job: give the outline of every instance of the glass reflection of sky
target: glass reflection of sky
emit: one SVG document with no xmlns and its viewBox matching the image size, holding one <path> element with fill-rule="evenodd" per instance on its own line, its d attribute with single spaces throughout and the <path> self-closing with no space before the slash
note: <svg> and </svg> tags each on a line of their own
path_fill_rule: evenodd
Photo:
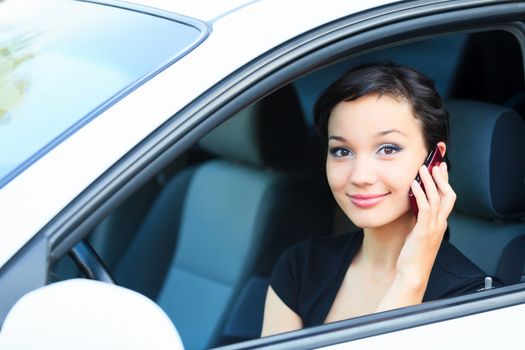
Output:
<svg viewBox="0 0 525 350">
<path fill-rule="evenodd" d="M 32 162 L 55 140 L 89 115 L 102 104 L 132 84 L 172 59 L 195 40 L 200 33 L 197 29 L 174 21 L 126 10 L 83 2 L 54 0 L 50 1 L 6 0 L 0 4 L 0 35 L 0 187 L 9 174 L 25 162 Z M 26 7 L 38 2 L 40 11 L 21 11 L 22 7 Z M 10 16 L 11 21 L 2 21 L 8 14 L 6 9 L 16 12 L 16 16 Z"/>
</svg>

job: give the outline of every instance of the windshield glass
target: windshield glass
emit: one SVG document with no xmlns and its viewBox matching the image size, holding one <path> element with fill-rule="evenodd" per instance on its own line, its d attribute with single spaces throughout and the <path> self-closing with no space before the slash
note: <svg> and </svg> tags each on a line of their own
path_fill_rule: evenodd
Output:
<svg viewBox="0 0 525 350">
<path fill-rule="evenodd" d="M 194 26 L 182 22 L 180 18 L 176 20 L 116 7 L 79 1 L 53 0 L 0 0 L 0 188 L 26 167 L 99 113 L 116 99 L 126 93 L 192 48 L 202 38 L 201 31 Z"/>
</svg>

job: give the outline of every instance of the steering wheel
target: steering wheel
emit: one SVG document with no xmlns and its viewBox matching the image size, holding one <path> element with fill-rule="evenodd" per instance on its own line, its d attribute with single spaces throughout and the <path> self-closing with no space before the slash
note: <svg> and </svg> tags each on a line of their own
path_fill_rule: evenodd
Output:
<svg viewBox="0 0 525 350">
<path fill-rule="evenodd" d="M 73 247 L 68 254 L 85 277 L 89 279 L 96 280 L 112 284 L 116 284 L 115 280 L 101 258 L 92 247 L 88 241 L 82 240 Z"/>
</svg>

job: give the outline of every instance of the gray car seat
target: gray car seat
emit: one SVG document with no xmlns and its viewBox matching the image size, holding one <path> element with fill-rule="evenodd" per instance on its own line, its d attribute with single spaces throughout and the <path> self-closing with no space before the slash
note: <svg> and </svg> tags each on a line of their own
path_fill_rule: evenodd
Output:
<svg viewBox="0 0 525 350">
<path fill-rule="evenodd" d="M 329 233 L 333 200 L 325 189 L 314 184 L 294 166 L 304 164 L 307 135 L 305 123 L 292 87 L 286 87 L 245 109 L 201 140 L 199 145 L 217 157 L 177 174 L 164 186 L 147 215 L 136 237 L 115 270 L 116 280 L 122 285 L 138 290 L 156 300 L 172 319 L 187 349 L 198 349 L 217 344 L 222 322 L 246 277 L 256 274 L 268 274 L 277 258 L 289 244 L 315 234 Z"/>
<path fill-rule="evenodd" d="M 454 211 L 449 218 L 450 240 L 473 261 L 490 275 L 496 276 L 502 281 L 508 283 L 518 283 L 523 273 L 525 254 L 525 223 L 522 219 L 525 207 L 525 160 L 520 159 L 525 150 L 525 124 L 519 115 L 508 108 L 475 101 L 459 100 L 450 100 L 445 104 L 450 113 L 451 137 L 448 146 L 448 153 L 451 163 L 450 180 L 459 197 Z M 265 296 L 269 280 L 260 276 L 254 276 L 245 283 L 243 292 L 239 294 L 224 326 L 223 332 L 225 336 L 238 340 L 253 338 L 260 335 Z M 352 230 L 351 223 L 347 222 L 341 226 L 347 231 Z M 339 213 L 347 221 L 346 215 Z"/>
<path fill-rule="evenodd" d="M 455 208 L 448 221 L 450 230 L 450 241 L 489 275 L 496 276 L 506 283 L 517 283 L 523 273 L 525 253 L 525 223 L 523 217 L 525 210 L 525 159 L 525 124 L 522 118 L 514 111 L 508 108 L 482 102 L 465 100 L 448 100 L 445 105 L 450 114 L 450 139 L 448 153 L 451 165 L 450 180 L 457 194 L 457 200 Z"/>
</svg>

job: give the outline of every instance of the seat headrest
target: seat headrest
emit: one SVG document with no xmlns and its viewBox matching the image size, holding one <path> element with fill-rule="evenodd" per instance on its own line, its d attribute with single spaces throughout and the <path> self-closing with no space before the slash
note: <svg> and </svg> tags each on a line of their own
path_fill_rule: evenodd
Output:
<svg viewBox="0 0 525 350">
<path fill-rule="evenodd" d="M 288 85 L 278 90 L 257 102 L 245 108 L 200 140 L 199 144 L 203 149 L 216 156 L 251 165 L 276 167 L 285 166 L 302 158 L 307 138 L 307 128 L 297 96 L 292 86 Z"/>
<path fill-rule="evenodd" d="M 457 194 L 456 209 L 464 213 L 491 218 L 505 218 L 523 215 L 525 211 L 525 161 L 521 160 L 525 152 L 525 124 L 522 118 L 513 110 L 505 107 L 477 101 L 459 100 L 452 100 L 445 101 L 445 106 L 450 115 L 450 139 L 448 147 L 448 155 L 451 163 L 450 180 Z"/>
</svg>

